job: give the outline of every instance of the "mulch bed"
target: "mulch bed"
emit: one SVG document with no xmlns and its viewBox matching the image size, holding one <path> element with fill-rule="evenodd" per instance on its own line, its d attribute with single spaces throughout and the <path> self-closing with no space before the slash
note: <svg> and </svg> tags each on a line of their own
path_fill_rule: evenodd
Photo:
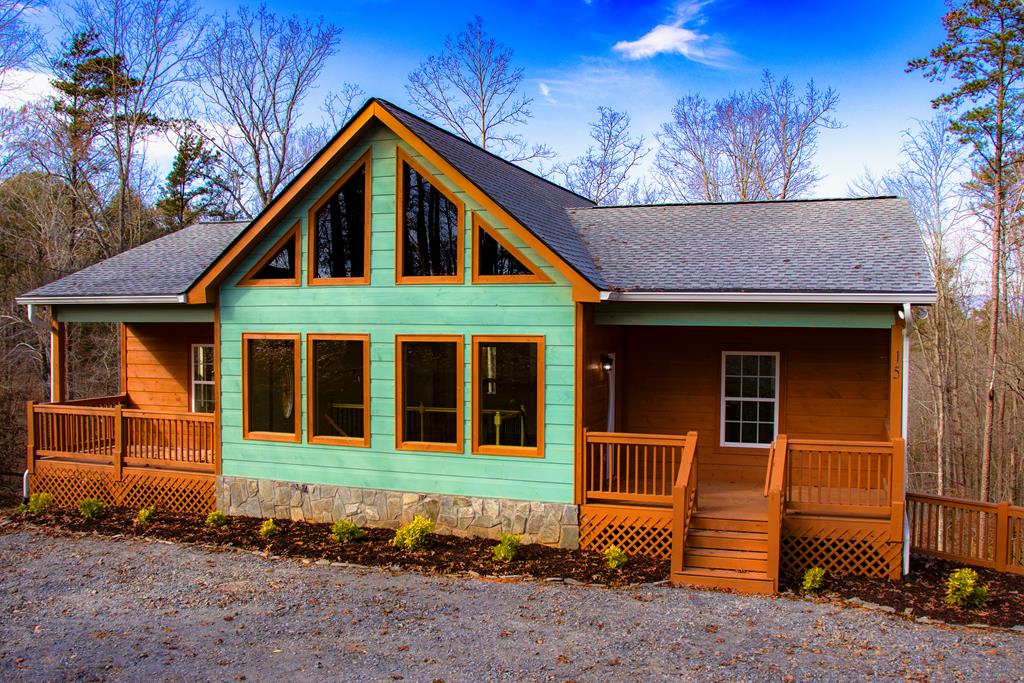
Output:
<svg viewBox="0 0 1024 683">
<path fill-rule="evenodd" d="M 899 581 L 853 576 L 831 576 L 827 578 L 825 599 L 849 600 L 855 598 L 867 602 L 894 608 L 897 612 L 913 618 L 925 617 L 953 624 L 983 624 L 1007 628 L 1024 624 L 1024 575 L 998 572 L 994 570 L 972 567 L 978 573 L 980 581 L 989 586 L 989 598 L 984 608 L 962 609 L 945 604 L 946 581 L 951 573 L 965 565 L 935 558 L 914 554 L 911 561 L 911 573 Z M 788 577 L 783 586 L 795 591 L 800 590 L 798 577 Z"/>
<path fill-rule="evenodd" d="M 491 552 L 497 541 L 431 533 L 427 548 L 409 553 L 391 544 L 395 531 L 366 527 L 364 539 L 341 544 L 334 542 L 329 535 L 331 524 L 275 520 L 279 533 L 267 541 L 257 535 L 263 519 L 231 516 L 227 525 L 212 529 L 205 525 L 205 516 L 156 511 L 153 523 L 144 528 L 135 525 L 136 510 L 108 508 L 100 519 L 86 521 L 76 509 L 58 509 L 42 515 L 27 515 L 23 521 L 67 531 L 145 537 L 180 542 L 216 545 L 265 552 L 271 555 L 373 566 L 390 567 L 443 574 L 474 572 L 483 576 L 547 578 L 558 578 L 617 587 L 662 581 L 670 575 L 670 561 L 639 556 L 631 557 L 626 565 L 617 570 L 609 569 L 600 553 L 588 550 L 567 550 L 532 544 L 522 545 L 514 560 L 508 563 L 494 560 Z"/>
</svg>

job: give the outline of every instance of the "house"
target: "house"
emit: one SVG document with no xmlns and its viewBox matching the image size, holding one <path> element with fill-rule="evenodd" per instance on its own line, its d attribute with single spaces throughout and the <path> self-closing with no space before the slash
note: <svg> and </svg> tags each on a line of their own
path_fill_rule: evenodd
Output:
<svg viewBox="0 0 1024 683">
<path fill-rule="evenodd" d="M 371 99 L 264 211 L 249 223 L 199 224 L 133 249 L 21 296 L 19 303 L 50 308 L 53 346 L 51 402 L 28 405 L 28 465 L 32 489 L 54 492 L 65 504 L 93 494 L 114 503 L 324 521 L 345 517 L 362 524 L 394 526 L 420 512 L 434 518 L 440 531 L 494 537 L 503 532 L 523 533 L 524 541 L 601 549 L 613 543 L 631 552 L 672 558 L 674 582 L 756 591 L 776 590 L 780 572 L 818 564 L 840 571 L 899 577 L 905 561 L 904 480 L 908 335 L 913 307 L 934 302 L 934 288 L 918 228 L 906 201 L 896 198 L 602 207 L 478 148 L 384 100 Z M 119 396 L 68 400 L 64 387 L 64 325 L 99 321 L 120 323 L 122 383 Z"/>
</svg>

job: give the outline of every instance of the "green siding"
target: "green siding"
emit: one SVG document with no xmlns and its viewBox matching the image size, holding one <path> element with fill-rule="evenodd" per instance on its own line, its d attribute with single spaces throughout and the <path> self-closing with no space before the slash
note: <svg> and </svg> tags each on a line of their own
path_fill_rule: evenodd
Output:
<svg viewBox="0 0 1024 683">
<path fill-rule="evenodd" d="M 221 377 L 223 471 L 225 475 L 425 492 L 524 499 L 567 503 L 573 500 L 574 309 L 571 288 L 566 279 L 426 161 L 385 129 L 377 128 L 308 193 L 303 204 L 285 218 L 236 270 L 221 289 Z M 241 437 L 241 336 L 243 332 L 301 332 L 303 336 L 303 438 L 305 442 L 305 333 L 363 333 L 371 335 L 371 448 L 360 448 L 251 441 Z M 307 209 L 367 148 L 373 146 L 372 188 L 371 281 L 369 286 L 235 287 L 235 283 L 282 234 L 298 220 L 302 223 L 302 265 L 304 282 L 308 251 Z M 471 336 L 475 334 L 516 334 L 545 336 L 545 446 L 543 459 L 471 454 Z M 465 451 L 461 454 L 400 451 L 395 449 L 395 396 L 394 339 L 397 334 L 459 334 L 465 338 Z M 464 285 L 395 285 L 395 180 L 397 144 L 465 203 Z M 471 211 L 476 211 L 555 282 L 542 285 L 470 285 Z"/>
<path fill-rule="evenodd" d="M 595 309 L 595 323 L 604 325 L 685 326 L 837 328 L 862 328 L 889 329 L 895 320 L 895 309 L 892 305 L 819 304 L 703 304 L 624 302 L 602 302 Z"/>
<path fill-rule="evenodd" d="M 64 305 L 56 307 L 60 321 L 85 323 L 104 322 L 174 322 L 179 323 L 214 322 L 213 306 L 181 305 L 166 304 L 168 305 Z"/>
</svg>

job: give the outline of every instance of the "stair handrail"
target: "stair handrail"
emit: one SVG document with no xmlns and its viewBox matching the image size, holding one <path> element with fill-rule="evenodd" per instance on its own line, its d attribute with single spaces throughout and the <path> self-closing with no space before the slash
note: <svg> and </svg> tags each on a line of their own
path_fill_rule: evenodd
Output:
<svg viewBox="0 0 1024 683">
<path fill-rule="evenodd" d="M 673 489 L 672 557 L 672 574 L 682 573 L 684 565 L 684 552 L 691 519 L 697 505 L 698 481 L 696 449 L 699 434 L 695 431 L 689 431 L 686 438 L 686 443 Z"/>
<path fill-rule="evenodd" d="M 767 573 L 773 584 L 773 590 L 778 592 L 780 573 L 782 526 L 785 515 L 785 491 L 788 448 L 788 437 L 780 433 L 772 445 L 765 487 L 768 509 L 768 524 Z"/>
</svg>

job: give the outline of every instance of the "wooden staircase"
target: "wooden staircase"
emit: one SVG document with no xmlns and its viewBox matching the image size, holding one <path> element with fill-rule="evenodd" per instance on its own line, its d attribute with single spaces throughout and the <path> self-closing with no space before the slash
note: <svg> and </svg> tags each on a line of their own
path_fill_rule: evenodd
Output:
<svg viewBox="0 0 1024 683">
<path fill-rule="evenodd" d="M 776 588 L 768 573 L 769 532 L 767 519 L 731 518 L 717 514 L 698 511 L 692 516 L 686 539 L 683 570 L 674 573 L 673 580 L 677 584 L 733 590 L 738 592 L 771 594 Z"/>
</svg>

